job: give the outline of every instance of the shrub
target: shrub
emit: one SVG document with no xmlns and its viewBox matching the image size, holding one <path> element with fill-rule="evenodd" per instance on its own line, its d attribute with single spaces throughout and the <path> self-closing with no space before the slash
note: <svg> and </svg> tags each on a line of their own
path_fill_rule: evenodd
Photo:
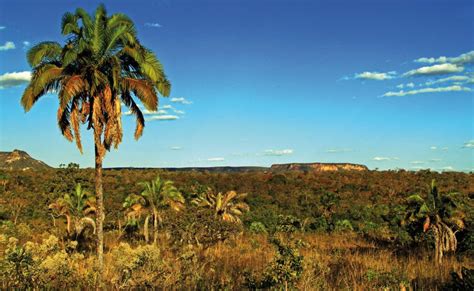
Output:
<svg viewBox="0 0 474 291">
<path fill-rule="evenodd" d="M 342 220 L 340 220 L 336 221 L 335 225 L 335 229 L 333 229 L 337 232 L 352 231 L 353 231 L 353 227 L 350 221 L 346 219 Z"/>
<path fill-rule="evenodd" d="M 250 232 L 255 233 L 262 233 L 266 234 L 267 232 L 267 230 L 264 224 L 260 222 L 256 221 L 258 222 L 252 222 L 249 228 Z"/>
</svg>

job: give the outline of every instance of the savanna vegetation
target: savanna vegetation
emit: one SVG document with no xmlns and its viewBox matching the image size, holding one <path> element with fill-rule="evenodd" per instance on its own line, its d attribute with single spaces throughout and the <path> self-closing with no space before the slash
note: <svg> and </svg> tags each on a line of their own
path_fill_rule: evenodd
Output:
<svg viewBox="0 0 474 291">
<path fill-rule="evenodd" d="M 117 288 L 149 287 L 171 289 L 291 289 L 314 290 L 359 289 L 392 289 L 455 290 L 472 289 L 474 261 L 474 178 L 473 174 L 453 173 L 390 171 L 305 173 L 301 172 L 273 173 L 269 172 L 227 173 L 193 172 L 173 172 L 158 170 L 105 170 L 103 178 L 106 210 L 104 228 L 105 251 L 103 280 L 99 276 L 96 251 L 95 220 L 96 202 L 93 195 L 95 170 L 81 169 L 72 164 L 55 170 L 36 172 L 31 171 L 5 172 L 1 174 L 6 182 L 0 189 L 0 269 L 2 287 L 64 288 L 73 287 L 94 288 L 101 285 Z"/>
</svg>

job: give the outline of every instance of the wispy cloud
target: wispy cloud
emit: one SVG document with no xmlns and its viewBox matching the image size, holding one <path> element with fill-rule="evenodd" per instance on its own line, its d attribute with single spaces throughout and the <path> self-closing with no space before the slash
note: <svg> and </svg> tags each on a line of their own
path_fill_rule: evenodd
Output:
<svg viewBox="0 0 474 291">
<path fill-rule="evenodd" d="M 208 158 L 207 161 L 214 162 L 224 161 L 225 159 L 222 157 L 216 157 L 214 158 Z"/>
<path fill-rule="evenodd" d="M 16 47 L 14 43 L 15 42 L 8 41 L 6 42 L 5 43 L 5 44 L 0 46 L 0 51 L 5 51 L 13 49 L 17 48 Z"/>
<path fill-rule="evenodd" d="M 428 93 L 445 92 L 456 92 L 463 91 L 468 92 L 472 91 L 470 88 L 457 85 L 453 85 L 453 86 L 444 87 L 430 88 L 426 88 L 414 90 L 406 91 L 402 90 L 397 92 L 390 91 L 382 95 L 384 97 L 402 96 Z"/>
<path fill-rule="evenodd" d="M 437 146 L 431 146 L 430 149 L 433 150 L 437 150 Z"/>
<path fill-rule="evenodd" d="M 425 82 L 425 85 L 428 86 L 441 83 L 450 82 L 459 82 L 463 83 L 468 82 L 474 80 L 474 77 L 465 76 L 461 75 L 455 75 L 457 76 L 452 76 L 432 81 Z"/>
<path fill-rule="evenodd" d="M 163 109 L 172 109 L 174 108 L 170 105 L 164 105 L 160 107 Z"/>
<path fill-rule="evenodd" d="M 334 149 L 330 149 L 326 150 L 326 153 L 341 153 L 350 152 L 353 150 L 348 148 L 344 148 L 338 149 L 340 148 L 336 148 Z"/>
<path fill-rule="evenodd" d="M 171 147 L 170 148 L 170 149 L 175 151 L 184 149 L 180 146 L 173 146 Z"/>
<path fill-rule="evenodd" d="M 185 111 L 181 110 L 174 109 L 173 112 L 177 114 L 184 115 L 185 113 Z"/>
<path fill-rule="evenodd" d="M 474 148 L 474 140 L 470 140 L 470 141 L 465 142 L 463 146 L 463 148 Z"/>
<path fill-rule="evenodd" d="M 439 75 L 462 72 L 464 69 L 464 67 L 449 63 L 443 63 L 445 64 L 440 64 L 429 66 L 425 66 L 417 69 L 411 70 L 405 73 L 404 76 L 418 76 L 435 75 Z"/>
<path fill-rule="evenodd" d="M 277 150 L 269 149 L 264 151 L 264 155 L 269 156 L 277 156 L 290 155 L 294 153 L 294 150 L 292 149 L 287 149 Z"/>
<path fill-rule="evenodd" d="M 158 23 L 154 22 L 156 23 L 152 23 L 148 22 L 149 23 L 145 23 L 145 26 L 149 27 L 158 28 L 162 27 L 162 25 Z"/>
<path fill-rule="evenodd" d="M 451 166 L 448 166 L 441 168 L 441 170 L 446 171 L 454 171 L 455 169 L 455 168 Z"/>
<path fill-rule="evenodd" d="M 183 97 L 174 97 L 170 99 L 171 102 L 185 104 L 185 105 L 192 104 L 192 102 L 188 100 Z"/>
<path fill-rule="evenodd" d="M 423 161 L 412 161 L 409 163 L 416 165 L 425 164 L 425 162 Z"/>
<path fill-rule="evenodd" d="M 147 121 L 167 121 L 176 120 L 180 118 L 179 116 L 173 115 L 154 115 L 144 119 Z"/>
<path fill-rule="evenodd" d="M 25 50 L 32 45 L 31 44 L 29 41 L 24 41 L 22 42 L 23 46 L 24 51 Z"/>
<path fill-rule="evenodd" d="M 434 163 L 442 161 L 442 159 L 436 158 L 432 158 L 434 159 L 431 159 L 428 161 Z"/>
<path fill-rule="evenodd" d="M 404 84 L 400 84 L 396 86 L 397 88 L 402 89 L 406 87 L 407 88 L 414 88 L 415 86 L 415 84 L 411 82 L 410 83 Z"/>
<path fill-rule="evenodd" d="M 382 72 L 372 72 L 366 71 L 366 72 L 355 74 L 354 78 L 357 79 L 374 80 L 378 80 L 378 81 L 382 80 L 386 80 L 394 78 L 394 74 L 395 76 L 396 72 L 386 72 L 388 73 Z"/>
<path fill-rule="evenodd" d="M 436 63 L 446 63 L 461 64 L 459 65 L 470 63 L 474 63 L 474 51 L 471 51 L 460 55 L 456 57 L 450 57 L 442 56 L 437 58 L 429 57 L 431 58 L 423 57 L 415 60 L 415 62 L 422 63 L 427 63 L 431 64 Z"/>
<path fill-rule="evenodd" d="M 0 26 L 0 30 L 4 30 L 6 27 L 4 26 Z"/>
<path fill-rule="evenodd" d="M 400 158 L 394 157 L 385 157 L 377 156 L 375 157 L 371 160 L 378 161 L 384 161 L 397 160 Z"/>
<path fill-rule="evenodd" d="M 22 72 L 18 72 L 6 73 L 2 75 L 0 75 L 0 89 L 3 89 L 21 85 L 26 84 L 31 80 L 31 73 L 28 71 L 24 71 Z"/>
</svg>

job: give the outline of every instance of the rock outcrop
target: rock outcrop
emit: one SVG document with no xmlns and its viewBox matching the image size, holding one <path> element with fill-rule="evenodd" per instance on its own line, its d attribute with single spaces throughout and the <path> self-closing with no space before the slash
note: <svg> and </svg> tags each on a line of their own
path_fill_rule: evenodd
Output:
<svg viewBox="0 0 474 291">
<path fill-rule="evenodd" d="M 291 163 L 287 164 L 276 164 L 272 165 L 270 169 L 273 171 L 305 171 L 307 172 L 312 171 L 316 172 L 333 171 L 368 171 L 368 169 L 365 165 L 346 163 Z"/>
<path fill-rule="evenodd" d="M 18 150 L 16 149 L 11 152 L 0 152 L 0 169 L 7 170 L 41 170 L 50 169 L 51 167 L 41 161 L 32 158 L 29 154 L 24 151 Z"/>
</svg>

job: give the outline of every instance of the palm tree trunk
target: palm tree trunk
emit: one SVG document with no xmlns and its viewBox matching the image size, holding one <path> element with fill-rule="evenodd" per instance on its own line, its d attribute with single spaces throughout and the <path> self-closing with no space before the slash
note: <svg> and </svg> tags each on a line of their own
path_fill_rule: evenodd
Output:
<svg viewBox="0 0 474 291">
<path fill-rule="evenodd" d="M 158 234 L 158 211 L 155 209 L 153 209 L 154 223 L 154 239 L 153 244 L 156 245 Z"/>
<path fill-rule="evenodd" d="M 104 213 L 103 198 L 102 175 L 102 156 L 100 150 L 100 135 L 98 140 L 95 141 L 95 187 L 97 206 L 96 216 L 97 234 L 97 255 L 98 257 L 99 271 L 101 275 L 103 272 L 103 265 L 104 267 L 103 258 L 104 241 L 103 234 L 103 227 Z"/>
</svg>

